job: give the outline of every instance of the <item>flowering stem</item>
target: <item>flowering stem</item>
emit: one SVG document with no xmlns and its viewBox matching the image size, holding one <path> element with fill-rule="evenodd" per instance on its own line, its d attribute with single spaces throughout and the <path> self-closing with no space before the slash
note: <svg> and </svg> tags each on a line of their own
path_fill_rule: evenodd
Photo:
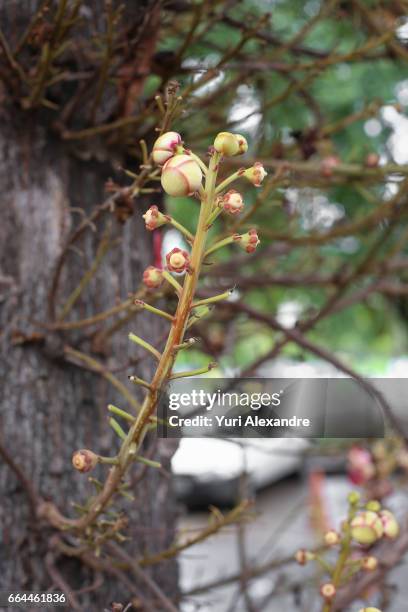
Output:
<svg viewBox="0 0 408 612">
<path fill-rule="evenodd" d="M 194 240 L 194 236 L 180 223 L 174 219 L 172 217 L 170 223 L 175 229 L 179 231 L 187 238 L 188 242 L 192 244 Z"/>
<path fill-rule="evenodd" d="M 178 295 L 180 296 L 182 291 L 182 287 L 178 282 L 170 273 L 163 269 L 162 274 L 163 278 L 171 285 L 172 285 Z"/>
<path fill-rule="evenodd" d="M 210 247 L 205 253 L 205 257 L 206 257 L 213 252 L 217 250 L 234 242 L 234 240 L 233 236 L 230 236 L 226 238 L 217 242 Z"/>
<path fill-rule="evenodd" d="M 215 191 L 216 195 L 222 192 L 226 187 L 239 178 L 243 174 L 243 170 L 239 168 L 239 170 L 232 174 L 219 184 Z"/>
</svg>

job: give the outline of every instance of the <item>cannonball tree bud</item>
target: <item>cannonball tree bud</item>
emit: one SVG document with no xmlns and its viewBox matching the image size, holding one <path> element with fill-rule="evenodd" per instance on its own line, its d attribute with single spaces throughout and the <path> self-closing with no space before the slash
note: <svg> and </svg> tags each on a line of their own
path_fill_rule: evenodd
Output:
<svg viewBox="0 0 408 612">
<path fill-rule="evenodd" d="M 336 588 L 333 583 L 324 583 L 320 588 L 320 593 L 324 599 L 329 600 L 333 599 L 335 597 L 336 593 Z"/>
<path fill-rule="evenodd" d="M 375 152 L 371 152 L 367 154 L 365 161 L 365 165 L 370 168 L 374 168 L 378 166 L 380 160 L 380 156 L 376 153 Z"/>
<path fill-rule="evenodd" d="M 189 265 L 189 255 L 187 251 L 181 249 L 176 247 L 170 252 L 166 255 L 166 259 L 167 265 L 168 270 L 172 272 L 176 272 L 180 273 L 188 269 Z"/>
<path fill-rule="evenodd" d="M 169 222 L 171 217 L 160 212 L 157 206 L 153 205 L 148 209 L 144 215 L 142 215 L 143 219 L 145 220 L 146 228 L 151 231 Z"/>
<path fill-rule="evenodd" d="M 352 538 L 357 542 L 363 545 L 371 545 L 383 536 L 383 525 L 380 517 L 375 512 L 369 511 L 363 511 L 356 515 L 352 520 L 350 524 Z"/>
<path fill-rule="evenodd" d="M 214 141 L 214 149 L 219 153 L 226 157 L 231 157 L 240 154 L 240 141 L 237 135 L 233 134 L 229 132 L 220 132 L 216 137 Z"/>
<path fill-rule="evenodd" d="M 239 134 L 235 134 L 236 139 L 237 137 L 239 147 L 239 151 L 238 154 L 243 154 L 247 152 L 248 148 L 248 143 L 245 137 Z"/>
<path fill-rule="evenodd" d="M 73 455 L 72 460 L 72 464 L 75 469 L 82 473 L 88 472 L 94 469 L 98 462 L 98 455 L 87 449 L 82 449 L 76 451 Z"/>
<path fill-rule="evenodd" d="M 295 553 L 295 558 L 296 562 L 300 565 L 306 565 L 306 563 L 310 561 L 315 559 L 315 554 L 311 552 L 304 549 L 300 549 Z"/>
<path fill-rule="evenodd" d="M 348 501 L 349 504 L 354 506 L 358 504 L 361 498 L 361 496 L 359 492 L 355 491 L 351 491 L 348 495 L 347 497 Z"/>
<path fill-rule="evenodd" d="M 241 194 L 235 190 L 230 190 L 223 196 L 221 204 L 224 210 L 229 213 L 234 215 L 239 214 L 242 210 L 244 206 L 244 202 Z"/>
<path fill-rule="evenodd" d="M 375 476 L 375 468 L 372 455 L 368 450 L 362 447 L 355 445 L 348 451 L 348 475 L 350 480 L 355 484 L 360 485 L 365 483 Z"/>
<path fill-rule="evenodd" d="M 233 236 L 233 240 L 237 242 L 240 247 L 248 253 L 253 253 L 256 249 L 260 242 L 259 238 L 255 229 L 250 229 L 247 233 L 242 235 L 236 234 Z"/>
<path fill-rule="evenodd" d="M 182 147 L 182 141 L 181 136 L 176 132 L 170 131 L 165 133 L 158 137 L 153 146 L 152 155 L 153 159 L 156 164 L 161 165 L 165 164 L 168 160 L 176 154 L 178 148 Z"/>
<path fill-rule="evenodd" d="M 168 194 L 172 196 L 187 196 L 199 190 L 202 180 L 202 172 L 196 161 L 189 155 L 183 154 L 170 158 L 163 167 L 161 178 L 161 183 L 164 190 Z"/>
<path fill-rule="evenodd" d="M 398 536 L 399 532 L 399 525 L 394 515 L 390 511 L 386 510 L 382 510 L 379 514 L 383 529 L 384 533 L 384 536 L 390 539 L 394 539 Z"/>
<path fill-rule="evenodd" d="M 321 163 L 321 174 L 325 177 L 331 177 L 335 168 L 338 167 L 341 162 L 340 158 L 334 155 L 332 155 L 324 158 Z"/>
<path fill-rule="evenodd" d="M 143 273 L 143 281 L 145 285 L 149 288 L 158 288 L 162 284 L 163 280 L 163 274 L 160 269 L 153 266 L 148 266 Z"/>
<path fill-rule="evenodd" d="M 340 543 L 340 535 L 334 530 L 328 530 L 324 535 L 324 539 L 325 543 L 329 546 L 334 546 Z"/>
<path fill-rule="evenodd" d="M 369 500 L 366 505 L 366 509 L 377 513 L 381 510 L 381 503 L 376 500 Z"/>
<path fill-rule="evenodd" d="M 367 556 L 369 557 L 364 557 L 362 560 L 362 569 L 366 571 L 374 571 L 378 566 L 378 561 L 376 557 L 372 556 Z"/>
<path fill-rule="evenodd" d="M 259 187 L 267 174 L 261 162 L 255 162 L 252 167 L 245 170 L 243 174 L 254 186 Z"/>
</svg>

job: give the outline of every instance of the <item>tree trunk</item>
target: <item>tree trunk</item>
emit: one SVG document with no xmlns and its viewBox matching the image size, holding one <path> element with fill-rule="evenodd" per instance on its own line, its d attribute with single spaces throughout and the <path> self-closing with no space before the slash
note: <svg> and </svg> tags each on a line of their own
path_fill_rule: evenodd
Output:
<svg viewBox="0 0 408 612">
<path fill-rule="evenodd" d="M 93 570 L 74 559 L 58 555 L 52 546 L 54 530 L 37 519 L 36 512 L 39 499 L 52 500 L 65 515 L 78 516 L 74 503 L 82 504 L 95 490 L 86 476 L 72 469 L 71 456 L 76 449 L 88 448 L 102 455 L 112 455 L 118 450 L 119 442 L 107 423 L 107 405 L 111 402 L 125 409 L 130 407 L 106 379 L 69 352 L 68 346 L 99 361 L 131 390 L 126 376 L 133 371 L 145 379 L 152 375 L 153 361 L 129 343 L 126 335 L 131 329 L 154 344 L 164 334 L 165 325 L 145 313 L 136 315 L 101 344 L 100 333 L 119 319 L 120 315 L 78 330 L 54 331 L 46 328 L 52 314 L 58 315 L 67 299 L 94 262 L 101 239 L 109 241 L 109 248 L 99 266 L 66 318 L 71 321 L 90 317 L 113 306 L 139 287 L 143 269 L 153 261 L 151 236 L 146 233 L 141 217 L 144 200 L 139 197 L 125 222 L 116 211 L 105 209 L 66 252 L 57 286 L 53 288 L 53 279 L 68 238 L 83 219 L 105 200 L 104 185 L 113 171 L 109 162 L 77 155 L 77 151 L 54 136 L 41 110 L 23 110 L 9 107 L 1 110 L 4 127 L 0 136 L 0 186 L 2 195 L 0 233 L 0 494 L 0 590 L 25 590 L 38 591 L 70 589 L 72 600 L 66 608 L 101 611 L 115 600 L 127 604 L 138 592 L 143 603 L 139 610 L 156 610 L 151 592 L 143 585 L 106 575 L 99 581 Z M 124 534 L 130 538 L 125 546 L 133 558 L 166 548 L 174 538 L 175 506 L 167 473 L 174 447 L 151 436 L 144 452 L 162 463 L 164 470 L 134 468 L 128 480 L 136 501 L 131 502 L 124 498 L 109 509 L 124 512 L 130 521 Z M 168 561 L 165 565 L 149 571 L 164 592 L 173 597 L 177 590 L 177 565 Z M 103 479 L 107 468 L 99 465 L 92 475 Z M 127 367 L 129 359 L 141 359 L 133 368 Z M 74 592 L 94 584 L 95 589 L 82 593 Z M 20 2 L 25 8 L 36 3 Z M 141 13 L 144 3 L 135 3 Z"/>
</svg>

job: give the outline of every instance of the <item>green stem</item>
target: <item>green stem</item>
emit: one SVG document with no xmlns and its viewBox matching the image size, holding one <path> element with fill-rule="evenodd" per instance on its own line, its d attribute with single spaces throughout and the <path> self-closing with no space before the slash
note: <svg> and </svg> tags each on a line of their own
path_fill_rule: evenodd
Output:
<svg viewBox="0 0 408 612">
<path fill-rule="evenodd" d="M 174 374 L 170 376 L 170 380 L 173 380 L 181 378 L 196 376 L 209 372 L 210 370 L 215 368 L 218 365 L 214 362 L 211 362 L 211 363 L 204 367 L 193 370 L 181 372 Z"/>
<path fill-rule="evenodd" d="M 133 333 L 129 333 L 128 338 L 133 342 L 137 344 L 148 351 L 152 354 L 160 361 L 161 357 L 161 355 L 157 349 L 156 349 L 150 344 L 135 334 Z"/>
<path fill-rule="evenodd" d="M 215 191 L 215 194 L 219 194 L 221 192 L 229 185 L 240 177 L 243 173 L 241 169 L 232 174 L 219 184 Z"/>
<path fill-rule="evenodd" d="M 175 219 L 171 218 L 170 224 L 184 235 L 191 244 L 192 244 L 194 240 L 194 236 L 181 224 L 177 221 Z"/>
<path fill-rule="evenodd" d="M 230 236 L 226 238 L 217 242 L 210 247 L 205 253 L 204 257 L 206 257 L 210 254 L 217 250 L 234 242 L 234 240 L 233 236 Z"/>
</svg>

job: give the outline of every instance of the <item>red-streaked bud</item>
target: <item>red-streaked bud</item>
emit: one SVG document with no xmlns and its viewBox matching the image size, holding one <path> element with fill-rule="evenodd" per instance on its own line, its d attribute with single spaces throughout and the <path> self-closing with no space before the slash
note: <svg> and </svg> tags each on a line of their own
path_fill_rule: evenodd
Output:
<svg viewBox="0 0 408 612">
<path fill-rule="evenodd" d="M 336 588 L 333 583 L 324 583 L 320 588 L 320 593 L 323 598 L 328 601 L 334 598 L 336 594 Z"/>
<path fill-rule="evenodd" d="M 229 213 L 234 215 L 239 214 L 242 210 L 244 206 L 244 202 L 241 194 L 235 190 L 229 190 L 223 197 L 221 202 L 224 210 Z"/>
<path fill-rule="evenodd" d="M 352 538 L 357 542 L 363 545 L 371 545 L 383 536 L 383 526 L 382 521 L 378 514 L 371 511 L 364 511 L 357 514 L 353 519 L 350 524 Z"/>
<path fill-rule="evenodd" d="M 240 247 L 248 253 L 253 253 L 256 249 L 260 242 L 256 229 L 250 229 L 247 233 L 242 235 L 236 234 L 233 236 L 233 240 L 237 242 Z"/>
<path fill-rule="evenodd" d="M 334 546 L 340 543 L 340 536 L 337 531 L 333 530 L 328 530 L 324 535 L 324 539 L 325 543 L 329 546 Z"/>
<path fill-rule="evenodd" d="M 177 150 L 182 144 L 182 139 L 179 133 L 170 131 L 165 133 L 158 137 L 153 146 L 152 155 L 153 159 L 156 164 L 161 165 L 165 164 L 168 160 L 176 154 Z"/>
<path fill-rule="evenodd" d="M 362 563 L 361 566 L 363 570 L 368 571 L 373 571 L 377 569 L 378 565 L 378 561 L 376 557 L 372 556 L 367 556 L 362 559 Z"/>
<path fill-rule="evenodd" d="M 189 268 L 189 255 L 187 251 L 181 249 L 176 247 L 169 252 L 166 256 L 167 267 L 169 271 L 181 273 Z"/>
<path fill-rule="evenodd" d="M 156 205 L 152 205 L 146 212 L 142 217 L 145 220 L 146 228 L 151 231 L 169 222 L 171 217 L 160 212 Z"/>
<path fill-rule="evenodd" d="M 145 270 L 143 274 L 143 283 L 149 288 L 158 288 L 162 284 L 163 280 L 163 274 L 160 269 L 153 266 L 148 266 Z"/>
<path fill-rule="evenodd" d="M 386 510 L 382 510 L 379 514 L 382 524 L 385 538 L 394 539 L 398 536 L 399 532 L 399 525 L 394 515 L 390 511 Z"/>
<path fill-rule="evenodd" d="M 76 451 L 73 455 L 72 460 L 72 464 L 74 468 L 78 471 L 82 473 L 86 473 L 94 469 L 98 462 L 98 455 L 87 449 L 82 449 Z"/>
<path fill-rule="evenodd" d="M 310 561 L 314 560 L 315 558 L 315 554 L 311 552 L 304 549 L 300 549 L 295 553 L 295 558 L 296 562 L 300 565 L 305 565 Z"/>
<path fill-rule="evenodd" d="M 170 158 L 163 167 L 161 178 L 161 183 L 165 192 L 172 196 L 185 196 L 190 195 L 199 190 L 202 180 L 202 172 L 196 161 L 189 155 L 183 154 Z"/>
<path fill-rule="evenodd" d="M 259 187 L 264 179 L 268 175 L 263 166 L 261 162 L 255 162 L 252 167 L 245 170 L 243 174 L 254 186 Z"/>
</svg>

